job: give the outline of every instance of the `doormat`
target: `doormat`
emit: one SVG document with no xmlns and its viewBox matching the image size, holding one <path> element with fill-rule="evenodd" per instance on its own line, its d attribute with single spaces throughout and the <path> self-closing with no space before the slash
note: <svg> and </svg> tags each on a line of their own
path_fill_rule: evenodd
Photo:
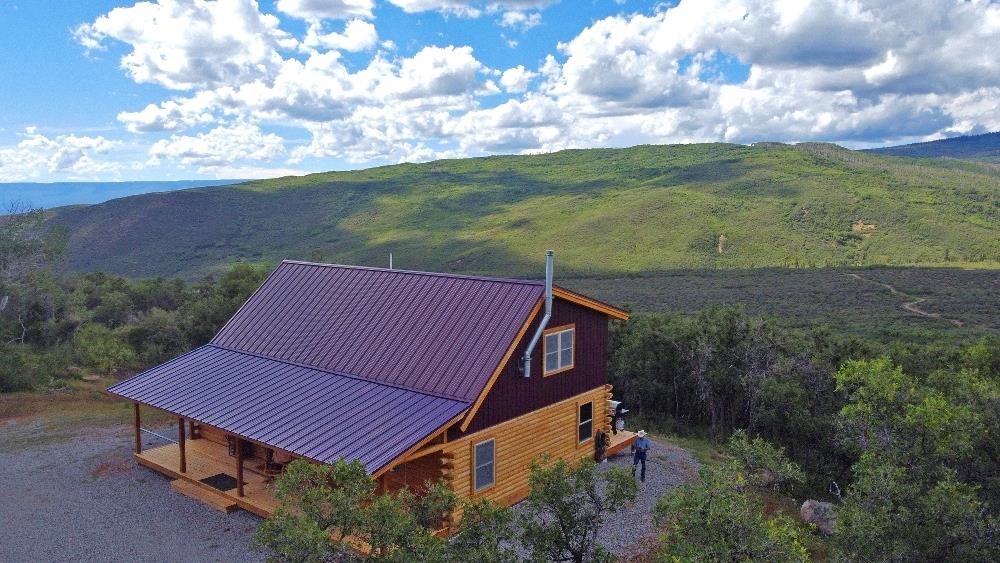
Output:
<svg viewBox="0 0 1000 563">
<path fill-rule="evenodd" d="M 233 477 L 224 473 L 220 473 L 209 477 L 201 479 L 200 482 L 204 483 L 221 491 L 225 491 L 233 489 L 237 486 L 237 480 Z"/>
</svg>

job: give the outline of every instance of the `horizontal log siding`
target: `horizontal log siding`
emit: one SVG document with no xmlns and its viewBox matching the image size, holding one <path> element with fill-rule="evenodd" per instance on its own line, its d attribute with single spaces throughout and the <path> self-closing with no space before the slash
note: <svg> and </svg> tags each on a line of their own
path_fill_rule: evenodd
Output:
<svg viewBox="0 0 1000 563">
<path fill-rule="evenodd" d="M 575 324 L 574 368 L 547 377 L 543 376 L 544 342 L 540 339 L 532 356 L 531 378 L 527 379 L 518 373 L 518 364 L 528 343 L 535 332 L 542 315 L 532 324 L 486 398 L 466 432 L 473 433 L 584 392 L 607 383 L 608 343 L 608 317 L 604 314 L 561 299 L 554 299 L 552 317 L 547 327 L 552 328 L 570 324 Z M 454 431 L 449 437 L 456 438 L 461 435 Z"/>
<path fill-rule="evenodd" d="M 453 490 L 463 497 L 485 497 L 508 506 L 525 499 L 529 491 L 528 480 L 531 462 L 540 458 L 544 454 L 574 462 L 594 454 L 594 438 L 578 444 L 578 404 L 592 401 L 594 405 L 594 431 L 601 430 L 608 432 L 610 428 L 609 407 L 611 385 L 602 386 L 500 424 L 447 443 L 442 453 L 451 460 L 451 467 L 444 471 L 445 478 Z M 495 439 L 495 484 L 479 493 L 473 492 L 473 444 L 491 439 Z"/>
<path fill-rule="evenodd" d="M 216 427 L 201 423 L 196 423 L 196 428 L 201 438 L 223 445 L 227 445 L 227 437 L 232 435 Z M 253 454 L 244 459 L 256 458 L 257 459 L 264 459 L 265 455 L 265 448 L 257 444 L 250 442 L 245 442 L 250 444 Z"/>
</svg>

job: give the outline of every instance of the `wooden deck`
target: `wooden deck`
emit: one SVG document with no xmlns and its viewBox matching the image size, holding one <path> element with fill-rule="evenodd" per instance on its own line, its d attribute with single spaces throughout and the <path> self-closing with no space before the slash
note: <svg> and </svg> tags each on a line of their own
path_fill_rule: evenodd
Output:
<svg viewBox="0 0 1000 563">
<path fill-rule="evenodd" d="M 610 443 L 605 455 L 609 457 L 613 456 L 627 449 L 635 440 L 636 434 L 632 432 L 623 430 L 614 435 L 614 433 L 610 434 Z"/>
<path fill-rule="evenodd" d="M 262 517 L 267 517 L 281 505 L 273 491 L 273 479 L 258 472 L 255 467 L 262 462 L 256 459 L 246 459 L 244 463 L 244 496 L 238 496 L 235 488 L 223 492 L 199 480 L 222 473 L 236 478 L 236 460 L 228 455 L 227 447 L 206 439 L 186 440 L 186 473 L 180 473 L 179 447 L 175 443 L 142 451 L 133 456 L 139 464 L 184 482 L 172 487 L 217 509 L 227 511 L 228 501 L 243 509 Z M 205 491 L 205 495 L 198 495 L 199 489 Z"/>
</svg>

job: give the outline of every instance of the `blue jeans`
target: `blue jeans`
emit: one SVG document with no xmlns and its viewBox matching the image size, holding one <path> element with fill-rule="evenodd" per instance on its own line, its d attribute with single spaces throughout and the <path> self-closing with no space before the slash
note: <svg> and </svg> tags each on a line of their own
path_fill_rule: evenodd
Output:
<svg viewBox="0 0 1000 563">
<path fill-rule="evenodd" d="M 640 479 L 643 483 L 645 479 L 646 469 L 646 456 L 647 452 L 645 451 L 635 450 L 633 458 L 633 468 L 632 472 L 634 477 L 636 472 L 637 466 L 641 463 Z"/>
</svg>

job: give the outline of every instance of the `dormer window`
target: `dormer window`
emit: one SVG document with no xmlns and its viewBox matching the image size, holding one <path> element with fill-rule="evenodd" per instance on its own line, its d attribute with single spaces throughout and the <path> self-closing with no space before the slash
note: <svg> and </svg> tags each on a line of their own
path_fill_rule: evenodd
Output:
<svg viewBox="0 0 1000 563">
<path fill-rule="evenodd" d="M 575 325 L 569 324 L 546 330 L 544 334 L 544 366 L 543 375 L 548 376 L 572 369 L 574 364 Z"/>
</svg>

